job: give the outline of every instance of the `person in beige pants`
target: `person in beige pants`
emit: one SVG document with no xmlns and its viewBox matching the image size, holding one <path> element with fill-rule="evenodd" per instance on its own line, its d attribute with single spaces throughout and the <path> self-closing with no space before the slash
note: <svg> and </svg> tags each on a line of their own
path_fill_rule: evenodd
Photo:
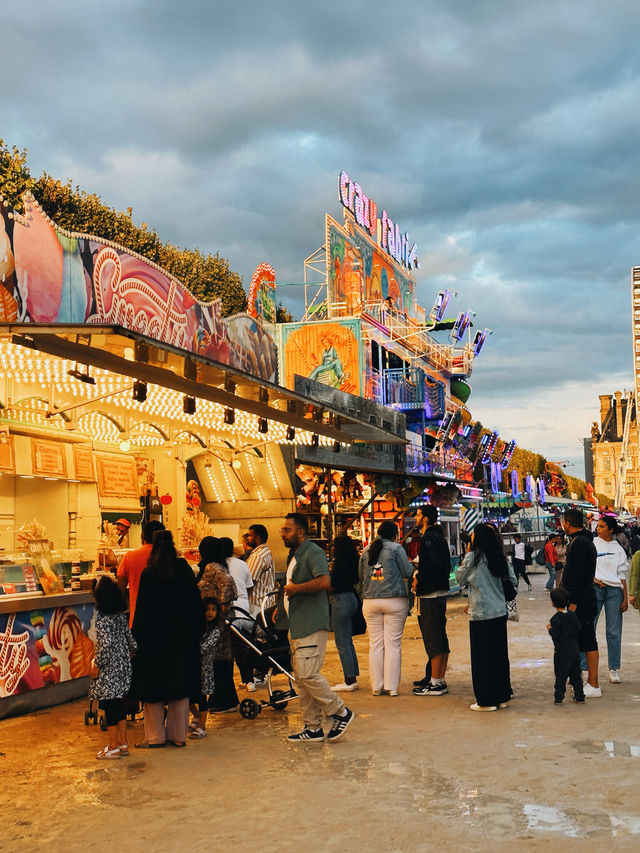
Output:
<svg viewBox="0 0 640 853">
<path fill-rule="evenodd" d="M 330 578 L 326 555 L 322 549 L 307 538 L 307 518 L 299 513 L 291 513 L 286 516 L 281 532 L 283 543 L 294 553 L 288 564 L 286 582 L 277 608 L 278 626 L 284 628 L 285 617 L 289 632 L 292 663 L 296 680 L 295 689 L 299 693 L 304 722 L 302 731 L 289 735 L 288 740 L 295 743 L 324 743 L 325 737 L 322 725 L 324 715 L 333 721 L 325 739 L 330 743 L 341 738 L 355 715 L 346 707 L 338 693 L 332 691 L 328 682 L 321 672 L 330 625 L 328 594 Z"/>
</svg>

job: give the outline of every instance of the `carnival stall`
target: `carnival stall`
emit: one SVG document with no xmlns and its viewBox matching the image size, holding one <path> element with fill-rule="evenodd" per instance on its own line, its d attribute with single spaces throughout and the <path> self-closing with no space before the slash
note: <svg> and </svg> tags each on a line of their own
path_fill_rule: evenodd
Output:
<svg viewBox="0 0 640 853">
<path fill-rule="evenodd" d="M 277 385 L 275 345 L 257 318 L 245 315 L 222 319 L 219 303 L 201 304 L 164 271 L 125 250 L 92 237 L 64 232 L 48 219 L 30 198 L 23 218 L 0 207 L 0 223 L 7 241 L 0 315 L 0 717 L 64 701 L 85 694 L 94 641 L 91 587 L 100 570 L 109 568 L 106 552 L 122 557 L 122 542 L 112 536 L 116 521 L 126 521 L 130 548 L 139 546 L 141 521 L 159 517 L 174 533 L 178 545 L 188 551 L 207 533 L 237 537 L 241 527 L 257 519 L 273 527 L 294 506 L 293 471 L 296 445 L 346 448 L 358 441 L 403 442 L 380 423 L 372 423 Z"/>
</svg>

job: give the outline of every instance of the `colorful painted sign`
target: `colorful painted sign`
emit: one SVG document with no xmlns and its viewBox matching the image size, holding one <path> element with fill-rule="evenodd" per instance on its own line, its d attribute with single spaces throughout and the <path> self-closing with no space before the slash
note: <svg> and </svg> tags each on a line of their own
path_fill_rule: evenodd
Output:
<svg viewBox="0 0 640 853">
<path fill-rule="evenodd" d="M 340 322 L 323 322 L 288 324 L 282 328 L 282 352 L 285 387 L 294 388 L 294 376 L 298 374 L 352 394 L 361 394 L 360 367 L 360 324 L 358 320 L 347 320 Z"/>
<path fill-rule="evenodd" d="M 0 615 L 0 697 L 10 696 L 88 675 L 94 653 L 93 626 L 93 606 L 89 604 L 29 611 Z"/>
<path fill-rule="evenodd" d="M 410 269 L 420 268 L 417 255 L 417 244 L 410 241 L 408 233 L 401 233 L 399 226 L 391 220 L 386 210 L 382 210 L 380 219 L 377 218 L 377 205 L 372 199 L 364 194 L 361 187 L 357 182 L 351 181 L 347 173 L 343 170 L 339 176 L 339 198 L 344 207 L 352 212 L 358 225 L 369 233 L 383 250 L 389 254 L 397 263 Z"/>
<path fill-rule="evenodd" d="M 359 314 L 368 304 L 385 302 L 389 306 L 404 315 L 411 317 L 416 315 L 415 284 L 411 276 L 403 274 L 387 255 L 378 249 L 371 239 L 356 230 L 350 233 L 327 215 L 327 280 L 329 284 L 329 299 L 334 312 L 349 315 Z"/>
<path fill-rule="evenodd" d="M 263 263 L 257 267 L 252 277 L 248 300 L 247 312 L 250 316 L 260 319 L 265 323 L 272 324 L 276 322 L 275 270 L 269 264 Z"/>
<path fill-rule="evenodd" d="M 0 204 L 0 323 L 59 324 L 65 323 L 119 326 L 243 370 L 251 367 L 262 378 L 275 381 L 277 356 L 273 340 L 255 319 L 246 315 L 222 318 L 220 301 L 200 302 L 176 279 L 156 265 L 124 248 L 96 237 L 64 231 L 48 218 L 31 195 L 25 194 L 25 215 L 9 211 Z"/>
</svg>

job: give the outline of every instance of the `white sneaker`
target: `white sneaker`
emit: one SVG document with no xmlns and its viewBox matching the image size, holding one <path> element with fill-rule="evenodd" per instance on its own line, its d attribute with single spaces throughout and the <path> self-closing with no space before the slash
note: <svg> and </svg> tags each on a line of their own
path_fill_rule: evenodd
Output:
<svg viewBox="0 0 640 853">
<path fill-rule="evenodd" d="M 594 687 L 589 683 L 587 681 L 584 685 L 584 692 L 585 698 L 597 698 L 602 696 L 602 691 L 600 687 Z"/>
<path fill-rule="evenodd" d="M 474 703 L 468 707 L 473 711 L 486 712 L 497 711 L 499 706 L 483 706 L 476 704 L 478 703 Z"/>
<path fill-rule="evenodd" d="M 619 673 L 617 670 L 611 669 L 613 670 L 609 670 L 609 681 L 613 683 L 619 683 L 621 682 L 621 678 Z"/>
<path fill-rule="evenodd" d="M 351 692 L 359 689 L 357 682 L 350 684 L 343 682 L 331 687 L 331 690 L 335 692 Z"/>
</svg>

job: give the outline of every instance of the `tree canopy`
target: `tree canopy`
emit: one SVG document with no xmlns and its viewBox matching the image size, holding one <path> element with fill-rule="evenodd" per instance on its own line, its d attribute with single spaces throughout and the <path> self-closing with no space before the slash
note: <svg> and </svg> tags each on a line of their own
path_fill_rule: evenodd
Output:
<svg viewBox="0 0 640 853">
<path fill-rule="evenodd" d="M 85 192 L 69 180 L 64 183 L 45 173 L 35 179 L 29 172 L 27 151 L 9 147 L 0 138 L 0 193 L 11 207 L 18 211 L 22 211 L 22 193 L 31 191 L 46 213 L 58 225 L 67 230 L 88 234 L 122 245 L 126 249 L 137 253 L 158 265 L 181 281 L 195 297 L 203 301 L 221 299 L 223 317 L 246 310 L 247 300 L 240 275 L 229 268 L 229 262 L 218 254 L 206 254 L 197 249 L 181 248 L 161 240 L 155 229 L 149 229 L 146 223 L 137 226 L 132 219 L 132 208 L 119 212 L 103 203 L 98 194 Z"/>
</svg>

